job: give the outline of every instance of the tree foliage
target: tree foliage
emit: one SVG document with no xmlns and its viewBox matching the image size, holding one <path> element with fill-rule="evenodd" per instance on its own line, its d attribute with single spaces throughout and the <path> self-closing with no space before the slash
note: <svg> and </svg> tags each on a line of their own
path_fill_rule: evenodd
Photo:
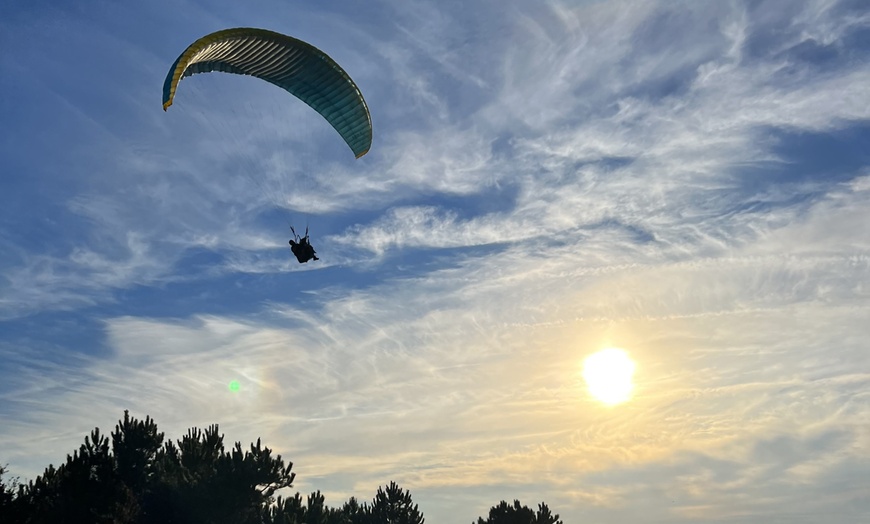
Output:
<svg viewBox="0 0 870 524">
<path fill-rule="evenodd" d="M 553 515 L 548 506 L 544 503 L 539 504 L 537 511 L 521 504 L 519 500 L 514 500 L 513 505 L 509 504 L 505 501 L 501 501 L 500 504 L 491 508 L 487 519 L 479 518 L 476 524 L 563 524 L 558 514 Z"/>
<path fill-rule="evenodd" d="M 67 458 L 67 462 L 56 468 L 52 464 L 37 478 L 19 489 L 4 511 L 12 522 L 33 523 L 51 522 L 64 523 L 82 522 L 123 524 L 160 523 L 260 524 L 262 511 L 274 502 L 273 494 L 279 489 L 291 486 L 295 475 L 279 456 L 273 457 L 269 448 L 262 447 L 259 441 L 244 452 L 239 442 L 227 452 L 216 424 L 203 431 L 193 428 L 179 442 L 166 441 L 152 419 L 138 420 L 126 413 L 111 435 L 111 440 L 95 429 L 80 448 Z"/>
<path fill-rule="evenodd" d="M 417 504 L 413 504 L 410 493 L 402 490 L 395 482 L 391 482 L 386 490 L 379 488 L 372 502 L 371 511 L 373 522 L 387 524 L 424 524 L 423 514 L 419 512 Z"/>
<path fill-rule="evenodd" d="M 11 511 L 15 493 L 18 483 L 18 479 L 6 480 L 3 479 L 3 475 L 7 473 L 7 468 L 3 466 L 0 466 L 0 515 Z"/>
<path fill-rule="evenodd" d="M 424 524 L 424 517 L 408 492 L 393 482 L 379 489 L 369 504 L 352 497 L 339 507 L 328 507 L 320 490 L 303 497 L 298 491 L 293 497 L 277 495 L 280 490 L 291 487 L 295 478 L 290 461 L 286 463 L 258 440 L 245 450 L 239 442 L 227 450 L 217 424 L 202 430 L 192 427 L 179 441 L 166 440 L 150 417 L 138 421 L 126 411 L 108 438 L 96 427 L 60 466 L 49 465 L 41 476 L 25 484 L 2 478 L 8 471 L 0 466 L 0 522 L 14 524 L 51 523 L 174 524 Z M 553 516 L 545 504 L 540 504 L 537 513 L 515 501 L 513 507 L 504 501 L 491 509 L 488 520 L 478 519 L 477 524 L 563 524 L 557 515 Z"/>
</svg>

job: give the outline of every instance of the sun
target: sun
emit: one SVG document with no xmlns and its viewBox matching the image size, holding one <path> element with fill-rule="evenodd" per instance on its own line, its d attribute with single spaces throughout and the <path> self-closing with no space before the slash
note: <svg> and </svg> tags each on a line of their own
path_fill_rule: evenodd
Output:
<svg viewBox="0 0 870 524">
<path fill-rule="evenodd" d="M 583 377 L 592 396 L 605 404 L 612 405 L 621 403 L 630 399 L 633 386 L 632 381 L 635 365 L 624 350 L 615 348 L 609 348 L 590 355 L 585 359 L 583 369 Z"/>
</svg>

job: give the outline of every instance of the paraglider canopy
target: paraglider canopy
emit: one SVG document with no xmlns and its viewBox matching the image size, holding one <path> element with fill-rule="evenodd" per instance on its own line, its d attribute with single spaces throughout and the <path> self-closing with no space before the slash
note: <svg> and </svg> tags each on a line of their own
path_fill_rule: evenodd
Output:
<svg viewBox="0 0 870 524">
<path fill-rule="evenodd" d="M 180 80 L 190 75 L 215 71 L 253 76 L 269 82 L 289 92 L 310 106 L 328 121 L 347 143 L 357 158 L 366 154 L 371 147 L 372 135 L 371 117 L 366 103 L 359 89 L 347 73 L 324 52 L 305 42 L 276 32 L 253 28 L 234 28 L 215 32 L 196 40 L 178 57 L 166 76 L 163 89 L 163 110 L 171 106 Z"/>
</svg>

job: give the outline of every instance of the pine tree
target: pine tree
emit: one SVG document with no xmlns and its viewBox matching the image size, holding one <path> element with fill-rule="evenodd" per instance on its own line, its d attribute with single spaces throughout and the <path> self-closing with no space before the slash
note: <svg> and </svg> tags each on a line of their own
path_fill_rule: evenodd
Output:
<svg viewBox="0 0 870 524">
<path fill-rule="evenodd" d="M 15 495 L 18 487 L 18 479 L 14 478 L 8 481 L 3 479 L 3 475 L 8 471 L 7 467 L 0 466 L 0 516 L 7 515 L 12 515 L 14 508 Z"/>
<path fill-rule="evenodd" d="M 391 481 L 390 485 L 385 490 L 379 487 L 377 493 L 372 502 L 370 511 L 373 523 L 380 524 L 423 524 L 424 519 L 416 504 L 412 504 L 411 494 L 402 490 L 396 483 Z"/>
<path fill-rule="evenodd" d="M 367 503 L 360 504 L 355 497 L 351 497 L 342 507 L 340 511 L 345 517 L 348 524 L 372 524 L 372 518 L 371 509 Z"/>
<path fill-rule="evenodd" d="M 563 524 L 559 517 L 558 513 L 554 515 L 546 504 L 542 502 L 539 506 L 536 516 L 535 524 Z"/>
<path fill-rule="evenodd" d="M 548 506 L 544 503 L 539 504 L 537 512 L 526 506 L 522 505 L 519 500 L 514 500 L 513 505 L 508 504 L 506 501 L 501 501 L 498 505 L 491 508 L 487 519 L 479 518 L 476 524 L 563 524 L 558 514 L 553 515 Z"/>
<path fill-rule="evenodd" d="M 0 482 L 0 521 L 30 523 L 78 523 L 147 524 L 152 523 L 261 524 L 263 515 L 274 502 L 273 495 L 277 490 L 291 486 L 296 475 L 291 472 L 292 462 L 285 465 L 280 456 L 273 457 L 270 449 L 262 446 L 260 440 L 244 452 L 239 442 L 228 452 L 224 451 L 223 438 L 215 424 L 204 431 L 193 428 L 176 444 L 171 441 L 163 442 L 164 437 L 150 418 L 138 422 L 126 412 L 115 428 L 110 442 L 97 428 L 85 439 L 85 443 L 59 467 L 49 466 L 44 473 L 12 494 Z"/>
</svg>

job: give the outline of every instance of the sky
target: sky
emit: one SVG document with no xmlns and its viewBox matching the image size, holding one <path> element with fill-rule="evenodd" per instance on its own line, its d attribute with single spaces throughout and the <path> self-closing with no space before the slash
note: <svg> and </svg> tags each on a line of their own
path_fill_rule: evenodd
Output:
<svg viewBox="0 0 870 524">
<path fill-rule="evenodd" d="M 109 432 L 124 413 L 153 417 L 168 439 L 217 422 L 228 443 L 262 441 L 295 465 L 295 492 L 323 491 L 328 506 L 370 497 L 391 479 L 410 492 L 429 523 L 471 522 L 501 500 L 548 504 L 567 523 L 857 523 L 870 521 L 870 71 L 870 8 L 864 0 L 697 1 L 445 0 L 434 1 L 152 0 L 145 2 L 14 0 L 0 3 L 0 462 L 25 481 L 62 462 L 95 426 Z M 176 57 L 196 38 L 229 27 L 261 27 L 297 37 L 325 51 L 351 75 L 369 104 L 375 135 L 370 153 L 358 160 L 318 113 L 285 92 L 250 77 L 216 73 L 185 78 L 169 111 L 161 109 L 162 81 Z M 584 358 L 605 348 L 622 348 L 636 365 L 631 400 L 610 406 L 592 398 L 582 378 Z M 300 265 L 288 250 L 289 226 L 308 227 L 321 260 Z"/>
</svg>

